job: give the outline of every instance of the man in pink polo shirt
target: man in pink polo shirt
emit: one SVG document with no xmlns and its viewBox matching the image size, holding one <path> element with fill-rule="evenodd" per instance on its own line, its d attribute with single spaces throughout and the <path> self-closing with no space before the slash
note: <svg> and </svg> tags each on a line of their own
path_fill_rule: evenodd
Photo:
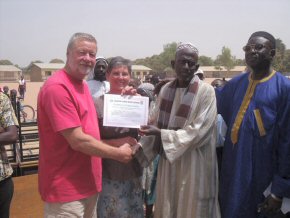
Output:
<svg viewBox="0 0 290 218">
<path fill-rule="evenodd" d="M 98 194 L 101 190 L 101 176 L 102 174 L 100 157 L 113 159 L 122 162 L 126 162 L 130 161 L 132 154 L 130 144 L 135 144 L 136 140 L 129 139 L 121 145 L 110 146 L 100 141 L 99 128 L 94 105 L 87 84 L 83 80 L 89 72 L 94 69 L 97 49 L 97 44 L 96 40 L 92 35 L 84 33 L 77 33 L 73 35 L 68 44 L 67 51 L 67 59 L 65 67 L 57 72 L 47 80 L 41 89 L 38 98 L 38 122 L 40 141 L 39 174 L 39 191 L 43 201 L 45 202 L 44 213 L 44 217 L 96 217 L 96 205 Z"/>
</svg>

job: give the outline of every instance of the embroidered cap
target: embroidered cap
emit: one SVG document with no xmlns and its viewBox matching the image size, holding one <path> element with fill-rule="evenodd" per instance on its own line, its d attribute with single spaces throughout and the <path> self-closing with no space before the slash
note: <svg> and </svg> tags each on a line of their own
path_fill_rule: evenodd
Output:
<svg viewBox="0 0 290 218">
<path fill-rule="evenodd" d="M 198 55 L 199 53 L 198 49 L 193 44 L 189 42 L 185 43 L 180 43 L 177 45 L 176 52 L 180 51 L 181 50 L 186 48 L 190 49 L 195 53 Z"/>
</svg>

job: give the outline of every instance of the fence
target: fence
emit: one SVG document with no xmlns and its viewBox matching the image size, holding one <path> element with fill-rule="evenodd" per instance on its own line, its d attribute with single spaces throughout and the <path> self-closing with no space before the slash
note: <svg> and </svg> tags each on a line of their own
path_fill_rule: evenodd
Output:
<svg viewBox="0 0 290 218">
<path fill-rule="evenodd" d="M 14 176 L 20 176 L 32 173 L 37 171 L 38 167 L 39 149 L 39 139 L 37 121 L 21 122 L 20 119 L 20 110 L 21 106 L 19 101 L 15 102 L 12 102 L 19 124 L 19 137 L 16 143 L 6 146 L 6 149 L 10 163 L 14 169 Z"/>
</svg>

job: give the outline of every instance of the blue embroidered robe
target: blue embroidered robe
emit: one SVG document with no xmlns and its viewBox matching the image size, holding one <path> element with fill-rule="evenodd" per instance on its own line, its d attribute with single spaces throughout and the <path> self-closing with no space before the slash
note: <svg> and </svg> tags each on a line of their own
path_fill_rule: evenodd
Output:
<svg viewBox="0 0 290 218">
<path fill-rule="evenodd" d="M 265 200 L 263 193 L 268 186 L 272 183 L 271 192 L 277 196 L 286 197 L 290 198 L 290 80 L 278 72 L 274 72 L 266 78 L 259 81 L 251 79 L 251 74 L 246 72 L 234 78 L 222 89 L 216 91 L 217 99 L 218 111 L 224 119 L 228 127 L 224 146 L 220 186 L 220 202 L 222 217 L 227 218 L 254 218 L 258 217 L 257 210 L 257 205 Z"/>
</svg>

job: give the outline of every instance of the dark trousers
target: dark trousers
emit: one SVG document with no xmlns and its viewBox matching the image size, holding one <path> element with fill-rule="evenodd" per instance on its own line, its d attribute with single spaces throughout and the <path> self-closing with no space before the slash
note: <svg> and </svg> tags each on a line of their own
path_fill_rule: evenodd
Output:
<svg viewBox="0 0 290 218">
<path fill-rule="evenodd" d="M 13 195 L 14 190 L 14 186 L 13 181 L 11 177 L 8 178 L 2 181 L 0 181 L 0 217 L 3 218 L 9 218 L 9 215 L 10 205 Z"/>
</svg>

